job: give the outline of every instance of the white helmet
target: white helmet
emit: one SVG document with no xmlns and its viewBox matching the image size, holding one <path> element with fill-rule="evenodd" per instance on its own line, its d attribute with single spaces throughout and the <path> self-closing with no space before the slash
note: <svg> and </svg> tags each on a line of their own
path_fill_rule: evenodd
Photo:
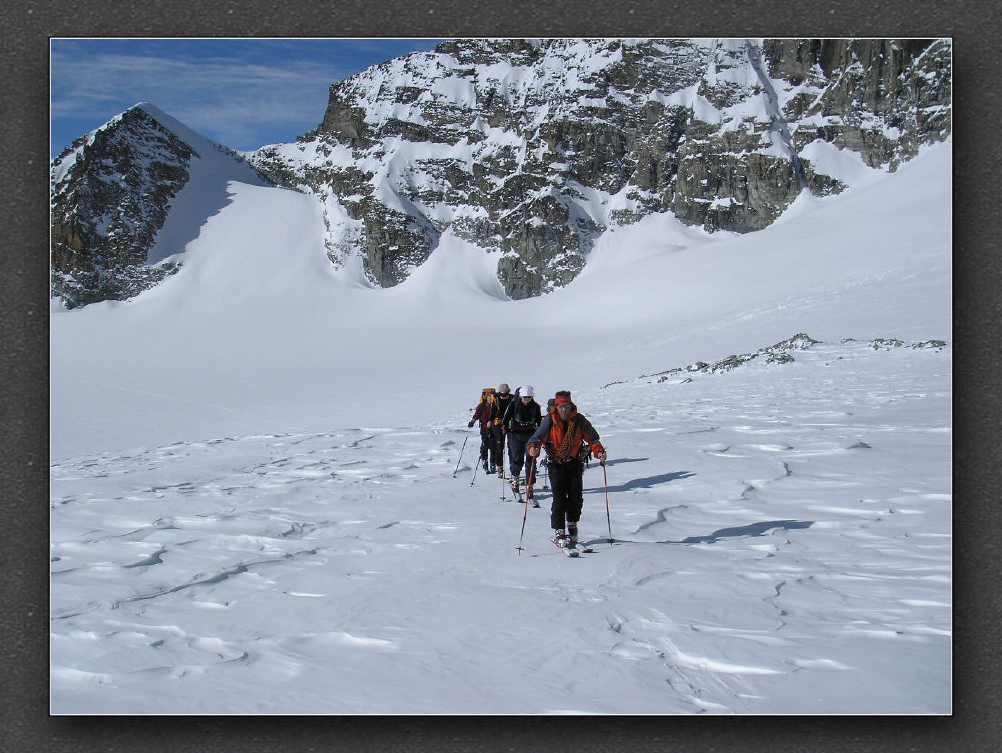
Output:
<svg viewBox="0 0 1002 753">
<path fill-rule="evenodd" d="M 534 397 L 534 388 L 530 385 L 524 385 L 519 388 L 519 393 L 521 397 Z"/>
</svg>

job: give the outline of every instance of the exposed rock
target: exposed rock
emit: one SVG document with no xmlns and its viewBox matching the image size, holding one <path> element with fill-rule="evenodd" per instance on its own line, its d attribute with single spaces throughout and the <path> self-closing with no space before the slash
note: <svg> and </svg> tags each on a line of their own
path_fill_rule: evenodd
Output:
<svg viewBox="0 0 1002 753">
<path fill-rule="evenodd" d="M 369 278 L 380 285 L 397 284 L 403 271 L 428 256 L 446 228 L 488 250 L 501 250 L 497 276 L 512 299 L 540 295 L 568 283 L 579 273 L 596 238 L 612 224 L 629 224 L 653 212 L 672 212 L 684 222 L 708 229 L 748 232 L 769 226 L 805 188 L 818 196 L 841 192 L 846 185 L 797 154 L 817 138 L 859 152 L 867 164 L 892 169 L 915 152 L 918 144 L 944 139 L 950 129 L 949 40 L 767 40 L 761 48 L 747 40 L 448 40 L 431 53 L 416 53 L 376 66 L 334 85 L 321 127 L 300 141 L 300 152 L 279 144 L 262 149 L 256 163 L 277 181 L 317 193 L 323 201 L 343 203 L 349 217 L 365 221 L 359 236 Z M 370 186 L 342 185 L 308 169 L 318 163 L 343 169 L 364 163 Z M 367 238 L 388 210 L 409 214 L 415 221 L 406 237 Z M 329 245 L 344 244 L 351 233 L 331 222 Z M 421 158 L 411 158 L 402 143 L 420 145 Z M 362 194 L 372 199 L 360 205 L 353 197 Z"/>
<path fill-rule="evenodd" d="M 70 308 L 104 300 L 122 300 L 133 296 L 177 271 L 177 263 L 143 267 L 158 230 L 165 222 L 170 201 L 189 180 L 188 164 L 194 153 L 191 148 L 140 108 L 131 108 L 107 126 L 74 142 L 52 162 L 51 229 L 51 272 L 52 294 Z"/>
<path fill-rule="evenodd" d="M 76 141 L 51 163 L 51 294 L 70 308 L 106 300 L 123 300 L 133 297 L 180 270 L 180 261 L 169 258 L 185 249 L 158 249 L 158 259 L 149 259 L 177 194 L 192 180 L 193 165 L 211 157 L 214 174 L 207 179 L 220 181 L 220 193 L 227 175 L 265 184 L 239 154 L 197 135 L 153 106 L 145 103 L 133 107 Z M 216 210 L 207 206 L 206 213 Z"/>
<path fill-rule="evenodd" d="M 817 138 L 860 153 L 866 164 L 876 167 L 886 165 L 893 170 L 903 161 L 916 155 L 919 144 L 943 140 L 951 130 L 952 101 L 951 48 L 949 40 L 919 39 L 896 40 L 892 39 L 787 39 L 766 41 L 763 48 L 772 76 L 809 88 L 789 100 L 783 115 L 794 124 L 794 138 L 799 147 Z"/>
<path fill-rule="evenodd" d="M 647 379 L 657 376 L 657 383 L 664 383 L 678 376 L 688 373 L 722 374 L 761 358 L 764 365 L 781 365 L 796 362 L 790 351 L 805 351 L 823 342 L 814 339 L 804 332 L 800 332 L 785 340 L 749 353 L 733 354 L 712 363 L 701 361 L 695 361 L 684 367 L 678 367 L 650 374 L 642 374 L 634 379 Z M 867 344 L 875 350 L 889 351 L 893 348 L 933 349 L 939 352 L 948 344 L 943 340 L 925 340 L 906 345 L 904 341 L 893 338 L 875 338 Z M 840 344 L 845 345 L 858 342 L 853 338 L 846 337 L 841 339 Z M 620 380 L 606 385 L 622 384 L 632 380 Z M 866 443 L 861 443 L 850 448 L 864 447 Z M 679 384 L 692 380 L 688 377 Z"/>
<path fill-rule="evenodd" d="M 806 350 L 822 341 L 815 340 L 805 333 L 801 332 L 791 337 L 765 349 L 765 351 L 770 353 L 779 352 L 783 352 L 791 350 Z"/>
<path fill-rule="evenodd" d="M 731 355 L 714 363 L 704 370 L 710 373 L 719 373 L 726 372 L 745 364 L 758 357 L 758 353 Z"/>
<path fill-rule="evenodd" d="M 894 338 L 875 338 L 868 343 L 875 350 L 889 350 L 892 348 L 901 348 L 905 343 L 901 340 Z"/>
<path fill-rule="evenodd" d="M 771 363 L 781 364 L 793 362 L 795 359 L 788 353 L 784 352 L 776 353 L 770 352 L 766 354 L 766 363 Z"/>
<path fill-rule="evenodd" d="M 657 382 L 662 383 L 683 372 L 694 372 L 716 374 L 725 373 L 763 356 L 765 364 L 784 364 L 791 363 L 795 360 L 789 351 L 794 350 L 806 350 L 821 342 L 814 339 L 802 331 L 787 339 L 752 353 L 733 354 L 710 364 L 700 360 L 691 363 L 684 367 L 677 367 L 664 371 L 638 377 L 643 378 L 658 376 Z"/>
</svg>

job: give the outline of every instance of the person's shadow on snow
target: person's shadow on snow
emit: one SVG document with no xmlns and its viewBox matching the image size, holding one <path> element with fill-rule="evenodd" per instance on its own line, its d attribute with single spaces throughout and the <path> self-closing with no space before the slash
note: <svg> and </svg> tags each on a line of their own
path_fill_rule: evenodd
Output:
<svg viewBox="0 0 1002 753">
<path fill-rule="evenodd" d="M 606 466 L 609 467 L 620 464 L 646 461 L 650 459 L 645 457 L 643 458 L 618 458 L 606 461 Z M 593 460 L 589 467 L 597 467 L 601 465 L 598 462 Z"/>
<path fill-rule="evenodd" d="M 622 484 L 608 487 L 608 492 L 612 493 L 628 491 L 636 489 L 647 488 L 677 480 L 691 477 L 696 474 L 688 471 L 679 471 L 670 473 L 647 477 L 633 479 Z M 585 489 L 583 493 L 604 493 L 606 489 L 603 485 L 596 488 Z"/>
<path fill-rule="evenodd" d="M 769 531 L 779 528 L 786 530 L 805 529 L 811 527 L 815 521 L 777 520 L 772 521 L 763 521 L 742 526 L 720 529 L 708 535 L 698 536 L 690 536 L 678 541 L 660 541 L 656 543 L 668 543 L 691 544 L 699 543 L 708 544 L 715 543 L 719 540 L 728 538 L 745 537 L 756 537 L 765 535 Z"/>
</svg>

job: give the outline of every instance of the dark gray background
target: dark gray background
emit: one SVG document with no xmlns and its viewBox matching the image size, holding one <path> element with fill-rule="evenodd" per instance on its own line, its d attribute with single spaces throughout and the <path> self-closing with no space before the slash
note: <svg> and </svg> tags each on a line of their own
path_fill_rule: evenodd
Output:
<svg viewBox="0 0 1002 753">
<path fill-rule="evenodd" d="M 3 464 L 0 632 L 5 675 L 0 683 L 0 750 L 209 752 L 290 750 L 437 751 L 596 751 L 618 753 L 670 750 L 701 751 L 987 751 L 999 749 L 1000 724 L 998 556 L 999 446 L 993 431 L 999 426 L 999 187 L 999 11 L 986 2 L 946 3 L 858 0 L 785 6 L 777 2 L 546 2 L 368 2 L 349 0 L 335 3 L 199 2 L 173 0 L 156 5 L 126 2 L 13 2 L 0 9 L 2 113 L 0 120 L 3 230 L 0 242 L 2 266 Z M 48 36 L 666 36 L 953 37 L 955 121 L 954 256 L 955 488 L 954 713 L 953 717 L 582 717 L 48 717 L 48 700 L 48 40 Z"/>
</svg>

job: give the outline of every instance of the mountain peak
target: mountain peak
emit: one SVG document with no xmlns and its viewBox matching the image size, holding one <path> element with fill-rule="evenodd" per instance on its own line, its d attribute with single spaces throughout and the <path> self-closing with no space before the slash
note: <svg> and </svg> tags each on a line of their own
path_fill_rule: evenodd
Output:
<svg viewBox="0 0 1002 753">
<path fill-rule="evenodd" d="M 227 182 L 236 181 L 257 185 L 269 185 L 237 153 L 208 139 L 149 102 L 139 102 L 76 141 L 53 161 L 51 168 L 51 261 L 53 293 L 70 308 L 101 300 L 126 300 L 178 270 L 178 256 L 196 236 L 206 217 L 227 204 Z"/>
</svg>

